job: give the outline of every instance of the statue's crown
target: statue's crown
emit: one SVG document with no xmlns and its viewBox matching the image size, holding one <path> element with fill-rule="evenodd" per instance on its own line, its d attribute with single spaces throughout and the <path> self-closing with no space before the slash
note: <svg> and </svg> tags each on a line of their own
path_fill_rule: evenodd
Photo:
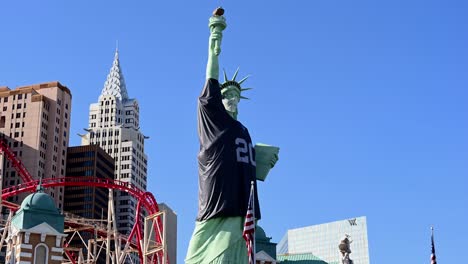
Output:
<svg viewBox="0 0 468 264">
<path fill-rule="evenodd" d="M 248 79 L 250 76 L 248 75 L 239 81 L 235 81 L 239 71 L 239 68 L 237 68 L 236 73 L 235 71 L 234 75 L 230 81 L 228 78 L 225 70 L 223 68 L 224 78 L 224 83 L 221 84 L 221 91 L 222 95 L 224 93 L 233 87 L 236 88 L 237 92 L 239 93 L 239 97 L 242 99 L 250 99 L 241 95 L 242 92 L 248 90 L 253 89 L 251 88 L 242 88 L 241 85 L 244 81 Z"/>
</svg>

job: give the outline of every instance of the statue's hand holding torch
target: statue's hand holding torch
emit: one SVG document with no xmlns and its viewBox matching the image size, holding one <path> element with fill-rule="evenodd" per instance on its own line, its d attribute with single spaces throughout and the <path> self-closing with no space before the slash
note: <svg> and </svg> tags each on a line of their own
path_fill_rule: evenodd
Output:
<svg viewBox="0 0 468 264">
<path fill-rule="evenodd" d="M 217 56 L 220 54 L 221 50 L 222 32 L 226 27 L 227 26 L 225 18 L 223 17 L 224 11 L 225 10 L 220 7 L 213 12 L 213 16 L 211 16 L 209 20 L 210 36 L 210 52 Z"/>
</svg>

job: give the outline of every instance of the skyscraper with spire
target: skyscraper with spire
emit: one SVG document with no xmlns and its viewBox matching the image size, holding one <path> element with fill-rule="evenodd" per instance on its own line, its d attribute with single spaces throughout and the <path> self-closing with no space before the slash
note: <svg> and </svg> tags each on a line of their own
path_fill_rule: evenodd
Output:
<svg viewBox="0 0 468 264">
<path fill-rule="evenodd" d="M 120 64 L 118 50 L 116 50 L 114 60 L 103 89 L 99 97 L 98 102 L 90 105 L 89 120 L 89 124 L 86 134 L 82 136 L 82 145 L 94 144 L 98 145 L 114 158 L 115 162 L 115 179 L 135 185 L 142 190 L 146 190 L 147 186 L 147 156 L 144 151 L 145 137 L 140 130 L 139 109 L 139 105 L 136 99 L 129 98 L 125 81 Z M 135 198 L 125 192 L 117 191 L 114 196 L 116 208 L 117 222 L 117 226 L 120 233 L 128 235 L 133 227 L 137 202 Z"/>
</svg>

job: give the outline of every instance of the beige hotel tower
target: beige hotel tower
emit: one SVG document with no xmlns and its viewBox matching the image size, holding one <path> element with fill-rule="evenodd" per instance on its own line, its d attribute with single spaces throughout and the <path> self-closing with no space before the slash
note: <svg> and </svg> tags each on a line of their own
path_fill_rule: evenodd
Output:
<svg viewBox="0 0 468 264">
<path fill-rule="evenodd" d="M 58 82 L 45 83 L 25 86 L 11 90 L 7 87 L 0 87 L 0 138 L 6 141 L 10 148 L 21 161 L 34 179 L 45 178 L 56 178 L 65 176 L 67 150 L 69 139 L 71 104 L 71 93 L 69 89 Z M 4 156 L 0 154 L 0 172 L 2 189 L 23 183 L 10 162 Z M 50 194 L 59 210 L 63 210 L 64 187 L 57 187 L 53 189 L 47 189 L 46 193 Z M 19 203 L 26 197 L 27 193 L 10 198 L 11 202 Z"/>
</svg>

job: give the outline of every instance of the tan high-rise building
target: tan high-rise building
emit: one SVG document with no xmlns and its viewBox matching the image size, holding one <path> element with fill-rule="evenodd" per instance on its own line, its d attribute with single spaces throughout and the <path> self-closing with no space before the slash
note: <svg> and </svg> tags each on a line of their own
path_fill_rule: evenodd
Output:
<svg viewBox="0 0 468 264">
<path fill-rule="evenodd" d="M 69 89 L 58 82 L 45 83 L 19 87 L 12 90 L 7 87 L 0 87 L 0 137 L 6 140 L 9 147 L 21 161 L 34 179 L 45 178 L 56 178 L 65 176 L 67 149 L 69 140 L 71 104 L 71 93 Z M 0 154 L 0 175 L 2 175 L 2 188 L 6 188 L 23 182 L 9 161 Z M 57 187 L 53 189 L 47 189 L 46 192 L 51 195 L 59 209 L 63 210 L 64 187 Z M 10 201 L 20 203 L 27 194 L 23 194 L 18 197 L 12 197 Z"/>
<path fill-rule="evenodd" d="M 164 203 L 158 204 L 159 210 L 165 212 L 165 231 L 166 237 L 167 251 L 166 249 L 168 259 L 171 264 L 177 264 L 177 216 L 176 212 L 171 209 L 168 205 Z"/>
</svg>

